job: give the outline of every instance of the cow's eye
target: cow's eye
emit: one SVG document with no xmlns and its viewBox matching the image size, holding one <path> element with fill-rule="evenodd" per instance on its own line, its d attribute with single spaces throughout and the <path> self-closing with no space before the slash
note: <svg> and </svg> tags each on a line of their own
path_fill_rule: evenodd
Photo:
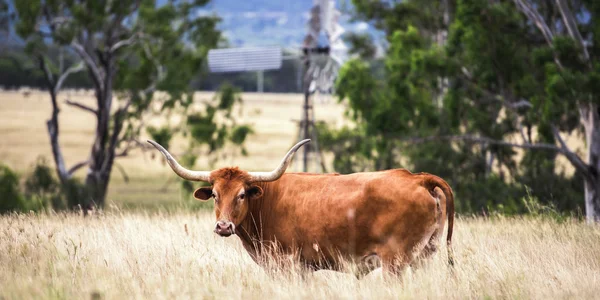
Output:
<svg viewBox="0 0 600 300">
<path fill-rule="evenodd" d="M 243 193 L 239 195 L 239 199 L 242 200 L 245 198 L 245 194 Z"/>
</svg>

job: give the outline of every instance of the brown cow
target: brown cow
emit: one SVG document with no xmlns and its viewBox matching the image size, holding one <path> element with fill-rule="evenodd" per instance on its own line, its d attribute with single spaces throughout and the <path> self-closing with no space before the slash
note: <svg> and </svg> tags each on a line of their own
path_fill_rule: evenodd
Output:
<svg viewBox="0 0 600 300">
<path fill-rule="evenodd" d="M 340 269 L 340 260 L 347 259 L 360 262 L 375 255 L 379 257 L 384 271 L 396 273 L 419 257 L 426 257 L 435 252 L 444 227 L 446 213 L 448 220 L 447 240 L 449 261 L 452 265 L 450 247 L 454 215 L 453 193 L 448 184 L 439 177 L 425 173 L 415 174 L 403 169 L 349 174 L 345 175 L 331 174 L 284 173 L 297 149 L 311 140 L 303 140 L 293 147 L 273 172 L 248 172 L 235 168 L 223 168 L 213 171 L 191 171 L 184 168 L 161 146 L 153 141 L 148 141 L 162 152 L 175 173 L 188 180 L 209 182 L 212 186 L 199 188 L 193 193 L 196 200 L 205 201 L 214 197 L 216 218 L 215 231 L 220 236 L 238 235 L 249 254 L 259 263 L 261 253 L 275 245 L 278 251 L 297 256 L 304 265 L 313 269 Z"/>
</svg>

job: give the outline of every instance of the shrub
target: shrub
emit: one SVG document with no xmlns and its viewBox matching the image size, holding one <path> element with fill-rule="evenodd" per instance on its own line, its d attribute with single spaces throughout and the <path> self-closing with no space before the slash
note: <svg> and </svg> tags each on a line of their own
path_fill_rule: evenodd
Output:
<svg viewBox="0 0 600 300">
<path fill-rule="evenodd" d="M 60 186 L 59 182 L 52 176 L 53 170 L 48 165 L 45 158 L 39 157 L 33 167 L 33 171 L 29 174 L 25 180 L 24 187 L 24 193 L 26 197 L 40 208 L 47 208 L 62 209 L 65 207 L 59 194 Z"/>
<path fill-rule="evenodd" d="M 19 188 L 19 179 L 18 175 L 7 166 L 0 164 L 0 213 L 4 213 L 14 211 L 27 211 L 27 206 L 25 200 Z"/>
<path fill-rule="evenodd" d="M 39 157 L 33 166 L 32 171 L 25 178 L 21 187 L 19 176 L 7 166 L 0 164 L 0 213 L 13 212 L 38 211 L 48 209 L 57 210 L 72 209 L 83 205 L 82 200 L 86 199 L 87 191 L 86 187 L 78 179 L 72 178 L 61 184 L 56 178 L 53 173 L 54 169 L 50 167 L 45 158 Z"/>
<path fill-rule="evenodd" d="M 84 184 L 74 177 L 61 184 L 53 174 L 54 170 L 48 164 L 45 158 L 41 157 L 37 159 L 32 172 L 25 180 L 25 196 L 42 208 L 50 208 L 56 210 L 70 209 L 83 205 L 82 201 L 87 198 L 87 190 Z"/>
</svg>

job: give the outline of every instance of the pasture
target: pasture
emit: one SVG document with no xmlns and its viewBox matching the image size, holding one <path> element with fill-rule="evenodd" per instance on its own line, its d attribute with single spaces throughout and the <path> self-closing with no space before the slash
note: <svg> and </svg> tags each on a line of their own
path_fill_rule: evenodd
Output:
<svg viewBox="0 0 600 300">
<path fill-rule="evenodd" d="M 455 270 L 451 273 L 446 263 L 445 246 L 422 267 L 408 270 L 402 278 L 383 278 L 377 273 L 358 281 L 352 274 L 319 271 L 304 277 L 281 266 L 286 257 L 275 258 L 266 270 L 259 267 L 250 259 L 237 237 L 221 238 L 213 234 L 214 215 L 206 210 L 190 211 L 191 195 L 182 194 L 174 174 L 155 154 L 136 152 L 118 162 L 127 172 L 129 183 L 117 170 L 112 173 L 106 210 L 87 219 L 75 214 L 28 214 L 0 216 L 0 298 L 13 299 L 49 298 L 58 299 L 208 298 L 244 299 L 269 298 L 349 299 L 448 298 L 455 299 L 474 298 L 591 299 L 600 296 L 600 228 L 569 219 L 561 224 L 549 218 L 508 218 L 497 216 L 490 218 L 457 218 L 453 237 L 456 262 Z M 256 133 L 248 138 L 248 157 L 236 157 L 217 163 L 217 167 L 236 165 L 248 170 L 272 169 L 298 137 L 294 120 L 300 119 L 302 95 L 253 94 L 247 92 L 241 120 L 254 125 Z M 27 97 L 17 92 L 0 92 L 0 160 L 24 175 L 40 154 L 52 161 L 45 125 L 51 111 L 47 93 L 34 91 Z M 60 119 L 62 129 L 60 139 L 68 166 L 84 159 L 88 154 L 94 124 L 87 114 L 62 104 Z M 317 118 L 340 125 L 344 107 L 332 101 L 317 104 Z M 66 99 L 91 103 L 90 93 L 71 92 L 60 94 L 61 104 Z M 174 155 L 180 154 L 186 143 L 179 137 L 172 146 Z M 197 101 L 209 100 L 211 93 L 197 93 Z M 199 167 L 208 167 L 205 161 L 199 161 Z M 161 123 L 160 118 L 150 122 Z"/>
<path fill-rule="evenodd" d="M 215 217 L 209 212 L 191 213 L 186 211 L 147 214 L 146 213 L 114 212 L 83 218 L 76 215 L 13 215 L 0 217 L 0 298 L 13 299 L 51 298 L 83 299 L 98 297 L 109 299 L 170 299 L 174 298 L 195 299 L 396 299 L 400 298 L 427 299 L 499 298 L 522 299 L 597 299 L 600 292 L 600 229 L 571 220 L 561 224 L 540 219 L 459 219 L 455 227 L 454 245 L 456 264 L 453 274 L 447 268 L 445 247 L 421 268 L 408 270 L 402 279 L 381 277 L 377 272 L 360 281 L 350 274 L 320 270 L 303 278 L 296 273 L 287 271 L 276 262 L 266 271 L 256 265 L 242 247 L 237 237 L 219 238 L 212 232 Z"/>
</svg>

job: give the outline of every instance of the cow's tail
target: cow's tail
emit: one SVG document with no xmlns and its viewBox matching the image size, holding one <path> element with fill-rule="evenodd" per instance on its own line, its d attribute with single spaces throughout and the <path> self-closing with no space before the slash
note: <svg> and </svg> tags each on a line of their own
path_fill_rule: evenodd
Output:
<svg viewBox="0 0 600 300">
<path fill-rule="evenodd" d="M 448 224 L 448 228 L 446 242 L 447 240 L 448 258 L 448 264 L 452 266 L 454 265 L 454 259 L 451 244 L 453 230 L 454 216 L 455 212 L 454 203 L 454 197 L 453 192 L 450 186 L 444 180 L 437 176 L 429 174 L 425 174 L 424 183 L 425 187 L 432 192 L 435 187 L 439 187 L 443 192 L 446 198 L 446 208 Z"/>
</svg>

